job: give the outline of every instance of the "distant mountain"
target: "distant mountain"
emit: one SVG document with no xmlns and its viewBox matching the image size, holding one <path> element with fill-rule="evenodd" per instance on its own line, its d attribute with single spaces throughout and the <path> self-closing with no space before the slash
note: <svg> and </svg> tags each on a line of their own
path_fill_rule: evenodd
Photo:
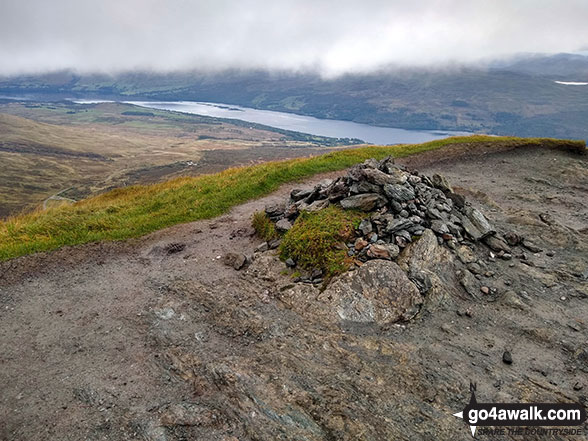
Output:
<svg viewBox="0 0 588 441">
<path fill-rule="evenodd" d="M 406 70 L 384 71 L 361 75 L 348 75 L 327 80 L 312 74 L 274 73 L 259 71 L 229 71 L 214 73 L 191 72 L 167 74 L 129 73 L 116 76 L 96 75 L 79 75 L 69 72 L 60 72 L 49 75 L 0 79 L 0 95 L 28 95 L 39 98 L 93 97 L 156 100 L 191 100 L 235 104 L 249 107 L 290 112 L 318 117 L 346 120 L 375 125 L 413 129 L 431 129 L 458 130 L 508 135 L 588 139 L 588 86 L 569 86 L 558 84 L 554 80 L 580 81 L 588 63 L 588 56 L 561 54 L 553 56 L 527 56 L 478 69 L 466 68 L 439 70 Z"/>
<path fill-rule="evenodd" d="M 556 79 L 567 81 L 588 81 L 588 56 L 577 54 L 567 54 L 545 55 L 533 54 L 518 57 L 509 61 L 494 64 L 498 69 L 513 72 L 549 77 Z"/>
</svg>

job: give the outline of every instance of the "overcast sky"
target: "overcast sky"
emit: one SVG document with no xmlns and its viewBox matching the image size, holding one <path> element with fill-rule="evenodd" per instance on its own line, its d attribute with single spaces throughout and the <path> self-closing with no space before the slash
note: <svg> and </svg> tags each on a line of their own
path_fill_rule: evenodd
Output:
<svg viewBox="0 0 588 441">
<path fill-rule="evenodd" d="M 363 72 L 390 65 L 413 66 L 470 63 L 520 52 L 569 52 L 588 47 L 588 0 L 235 0 L 0 0 L 0 74 L 12 74 L 72 68 L 84 72 L 92 71 L 111 72 L 139 69 L 170 71 L 183 69 L 262 68 L 317 70 L 326 76 L 347 72 Z"/>
</svg>

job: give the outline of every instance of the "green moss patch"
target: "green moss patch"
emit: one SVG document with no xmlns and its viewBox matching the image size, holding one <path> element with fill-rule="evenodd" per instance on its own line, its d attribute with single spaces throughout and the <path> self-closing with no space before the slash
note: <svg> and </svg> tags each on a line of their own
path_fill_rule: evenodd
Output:
<svg viewBox="0 0 588 441">
<path fill-rule="evenodd" d="M 347 256 L 347 250 L 345 243 L 355 238 L 355 229 L 367 214 L 350 210 L 343 210 L 337 206 L 331 205 L 325 209 L 313 213 L 302 212 L 291 229 L 285 235 L 280 246 L 280 255 L 282 259 L 292 258 L 300 268 L 311 270 L 316 269 L 321 269 L 327 278 L 344 271 L 350 262 Z"/>
</svg>

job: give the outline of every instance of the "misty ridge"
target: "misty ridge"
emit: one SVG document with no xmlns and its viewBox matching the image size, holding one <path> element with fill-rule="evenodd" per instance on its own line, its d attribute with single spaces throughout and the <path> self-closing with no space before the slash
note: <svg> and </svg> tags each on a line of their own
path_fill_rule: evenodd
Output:
<svg viewBox="0 0 588 441">
<path fill-rule="evenodd" d="M 232 69 L 217 71 L 192 71 L 165 73 L 138 71 L 115 74 L 82 74 L 67 70 L 38 75 L 25 75 L 0 79 L 0 95 L 36 99 L 108 99 L 124 101 L 193 101 L 223 103 L 258 109 L 286 112 L 326 119 L 342 120 L 378 126 L 420 130 L 445 130 L 521 136 L 539 136 L 588 139 L 588 129 L 584 123 L 588 118 L 588 87 L 560 84 L 567 82 L 583 82 L 588 78 L 588 56 L 579 54 L 524 54 L 475 66 L 381 68 L 369 73 L 348 73 L 328 78 L 317 72 L 297 72 L 288 70 Z"/>
<path fill-rule="evenodd" d="M 203 2 L 136 0 L 95 2 L 67 0 L 52 1 L 32 0 L 27 2 L 7 1 L 2 4 L 0 18 L 0 75 L 16 75 L 74 69 L 82 73 L 117 73 L 133 71 L 151 71 L 163 73 L 194 70 L 219 71 L 230 69 L 313 72 L 330 79 L 348 73 L 366 74 L 386 67 L 449 68 L 456 65 L 476 66 L 522 53 L 571 53 L 588 49 L 588 30 L 585 25 L 588 4 L 580 0 L 519 2 L 502 0 L 491 2 L 451 0 L 442 4 L 432 0 L 424 0 L 409 4 L 397 1 L 367 0 L 359 7 L 353 0 L 316 2 L 310 0 L 273 2 L 258 0 Z"/>
</svg>

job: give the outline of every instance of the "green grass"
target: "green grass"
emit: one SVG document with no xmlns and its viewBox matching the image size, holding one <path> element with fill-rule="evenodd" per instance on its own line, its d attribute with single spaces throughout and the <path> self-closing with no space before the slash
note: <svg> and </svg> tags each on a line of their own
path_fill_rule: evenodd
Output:
<svg viewBox="0 0 588 441">
<path fill-rule="evenodd" d="M 315 212 L 302 212 L 291 229 L 285 235 L 280 246 L 280 255 L 282 259 L 292 258 L 300 268 L 311 270 L 316 269 L 321 269 L 325 277 L 329 278 L 336 274 L 343 272 L 346 268 L 347 253 L 344 244 L 355 237 L 355 230 L 366 213 L 349 210 L 345 210 L 333 205 L 331 205 L 325 209 Z"/>
<path fill-rule="evenodd" d="M 254 213 L 252 223 L 252 224 L 257 236 L 267 241 L 271 240 L 278 237 L 278 234 L 273 223 L 269 218 L 265 212 L 261 211 Z"/>
<path fill-rule="evenodd" d="M 400 157 L 441 148 L 450 144 L 467 144 L 473 148 L 489 148 L 507 145 L 516 148 L 541 144 L 555 147 L 572 148 L 583 152 L 585 148 L 584 142 L 550 140 L 527 138 L 514 138 L 474 136 L 470 137 L 449 138 L 416 145 L 404 145 L 384 147 L 370 146 L 338 151 L 316 157 L 270 162 L 254 166 L 229 169 L 220 173 L 195 177 L 185 177 L 154 185 L 125 187 L 67 206 L 58 207 L 16 216 L 0 222 L 0 261 L 36 252 L 56 249 L 65 245 L 72 245 L 107 240 L 120 240 L 140 236 L 175 224 L 215 217 L 228 211 L 231 207 L 272 192 L 285 183 L 306 178 L 315 174 L 343 169 L 372 157 L 380 159 L 390 155 Z"/>
</svg>

